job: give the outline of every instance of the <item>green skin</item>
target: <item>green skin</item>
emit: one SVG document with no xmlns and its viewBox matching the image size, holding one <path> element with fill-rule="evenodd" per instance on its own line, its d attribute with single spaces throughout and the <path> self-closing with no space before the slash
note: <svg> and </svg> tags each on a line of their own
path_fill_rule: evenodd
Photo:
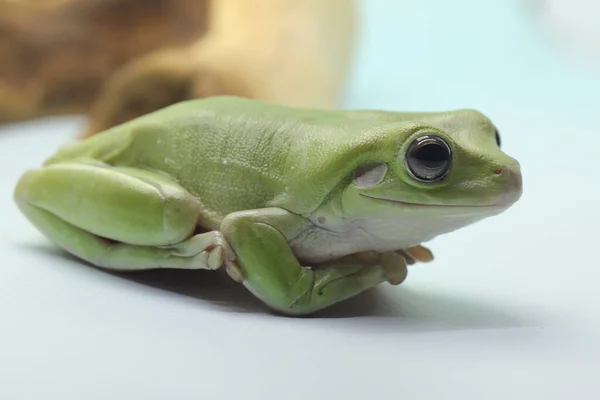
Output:
<svg viewBox="0 0 600 400">
<path fill-rule="evenodd" d="M 397 284 L 405 279 L 409 249 L 435 237 L 503 212 L 520 198 L 522 191 L 520 164 L 500 150 L 490 119 L 473 109 L 437 113 L 298 109 L 240 98 L 225 96 L 183 102 L 144 116 L 57 151 L 41 168 L 25 172 L 16 186 L 15 199 L 21 211 L 45 236 L 72 254 L 98 267 L 120 271 L 162 268 L 223 269 L 274 310 L 291 315 L 308 315 L 385 282 Z M 447 141 L 452 153 L 451 167 L 444 177 L 431 183 L 415 179 L 405 159 L 410 143 L 424 135 L 435 135 Z"/>
</svg>

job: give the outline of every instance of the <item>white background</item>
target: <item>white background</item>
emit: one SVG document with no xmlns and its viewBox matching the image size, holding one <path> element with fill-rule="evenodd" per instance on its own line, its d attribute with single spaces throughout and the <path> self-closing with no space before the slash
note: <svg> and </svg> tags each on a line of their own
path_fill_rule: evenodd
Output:
<svg viewBox="0 0 600 400">
<path fill-rule="evenodd" d="M 600 71 L 558 40 L 530 2 L 463 0 L 367 1 L 362 6 L 363 33 L 344 107 L 427 110 L 475 107 L 490 115 L 502 132 L 505 150 L 522 162 L 525 196 L 507 213 L 428 243 L 437 257 L 436 262 L 412 267 L 407 281 L 397 288 L 386 285 L 332 309 L 319 318 L 291 319 L 271 315 L 241 287 L 208 273 L 147 273 L 134 280 L 85 267 L 56 250 L 19 213 L 11 199 L 13 186 L 23 170 L 37 166 L 64 142 L 72 140 L 81 127 L 81 120 L 53 119 L 0 128 L 0 213 L 0 398 L 9 400 L 32 399 L 92 400 L 99 399 L 386 399 L 598 399 L 600 386 L 596 379 L 600 370 L 600 262 L 597 258 L 600 234 L 600 136 L 598 119 Z"/>
</svg>

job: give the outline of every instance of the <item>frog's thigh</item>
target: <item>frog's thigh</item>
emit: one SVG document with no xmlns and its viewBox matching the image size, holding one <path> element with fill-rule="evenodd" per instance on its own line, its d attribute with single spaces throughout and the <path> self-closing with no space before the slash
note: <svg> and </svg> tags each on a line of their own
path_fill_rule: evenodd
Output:
<svg viewBox="0 0 600 400">
<path fill-rule="evenodd" d="M 163 245 L 177 243 L 188 237 L 194 232 L 200 207 L 197 201 L 181 187 L 167 178 L 155 173 L 131 168 L 120 168 L 100 165 L 65 163 L 52 165 L 25 173 L 17 186 L 16 193 L 17 203 L 31 205 L 49 212 L 69 223 L 95 235 L 121 242 L 140 245 Z"/>
<path fill-rule="evenodd" d="M 346 299 L 386 281 L 395 281 L 399 270 L 403 274 L 404 263 L 398 268 L 397 262 L 403 263 L 402 257 L 384 262 L 364 263 L 357 258 L 349 258 L 317 268 L 302 266 L 295 257 L 288 243 L 289 239 L 296 236 L 299 230 L 309 222 L 303 218 L 278 208 L 268 208 L 229 214 L 222 223 L 221 230 L 237 255 L 237 262 L 244 285 L 259 298 L 272 308 L 286 314 L 295 315 L 309 314 Z"/>
<path fill-rule="evenodd" d="M 216 268 L 229 248 L 219 232 L 208 232 L 191 237 L 195 230 L 200 208 L 196 199 L 174 182 L 161 175 L 141 170 L 86 164 L 66 163 L 52 165 L 25 173 L 16 187 L 15 198 L 20 209 L 41 232 L 69 252 L 98 266 L 119 269 L 144 269 L 164 267 L 185 268 Z M 209 250 L 218 251 L 214 255 Z"/>
</svg>

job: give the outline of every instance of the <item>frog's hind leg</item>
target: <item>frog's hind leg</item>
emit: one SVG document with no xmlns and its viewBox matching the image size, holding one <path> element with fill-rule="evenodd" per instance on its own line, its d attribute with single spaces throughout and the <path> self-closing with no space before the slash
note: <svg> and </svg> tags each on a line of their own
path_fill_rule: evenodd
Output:
<svg viewBox="0 0 600 400">
<path fill-rule="evenodd" d="M 159 174 L 140 169 L 110 166 L 102 164 L 70 163 L 59 163 L 26 172 L 16 186 L 14 197 L 20 209 L 39 231 L 70 253 L 98 267 L 117 270 L 139 270 L 161 268 L 216 269 L 222 266 L 226 260 L 233 260 L 236 256 L 218 230 L 195 234 L 201 208 L 197 199 L 171 179 Z"/>
</svg>

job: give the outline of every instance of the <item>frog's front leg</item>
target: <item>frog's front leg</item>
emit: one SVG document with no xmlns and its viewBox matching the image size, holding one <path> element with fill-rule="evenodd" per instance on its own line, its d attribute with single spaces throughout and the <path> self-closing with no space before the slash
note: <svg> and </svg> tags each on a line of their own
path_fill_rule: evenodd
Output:
<svg viewBox="0 0 600 400">
<path fill-rule="evenodd" d="M 70 253 L 99 267 L 118 270 L 139 270 L 159 268 L 217 269 L 227 260 L 234 261 L 235 255 L 219 231 L 195 234 L 201 208 L 197 199 L 171 179 L 159 174 L 140 169 L 109 166 L 101 163 L 60 163 L 29 171 L 22 176 L 15 190 L 15 199 L 22 212 L 43 234 Z"/>
<path fill-rule="evenodd" d="M 288 243 L 293 238 L 310 222 L 304 218 L 279 208 L 266 208 L 234 213 L 226 217 L 222 223 L 221 230 L 237 255 L 237 262 L 243 283 L 252 293 L 272 308 L 280 312 L 291 315 L 303 315 L 312 313 L 356 295 L 385 281 L 395 284 L 400 283 L 406 277 L 406 265 L 404 260 L 398 253 L 390 252 L 375 256 L 362 254 L 353 255 L 322 265 L 311 267 L 300 265 Z"/>
</svg>

